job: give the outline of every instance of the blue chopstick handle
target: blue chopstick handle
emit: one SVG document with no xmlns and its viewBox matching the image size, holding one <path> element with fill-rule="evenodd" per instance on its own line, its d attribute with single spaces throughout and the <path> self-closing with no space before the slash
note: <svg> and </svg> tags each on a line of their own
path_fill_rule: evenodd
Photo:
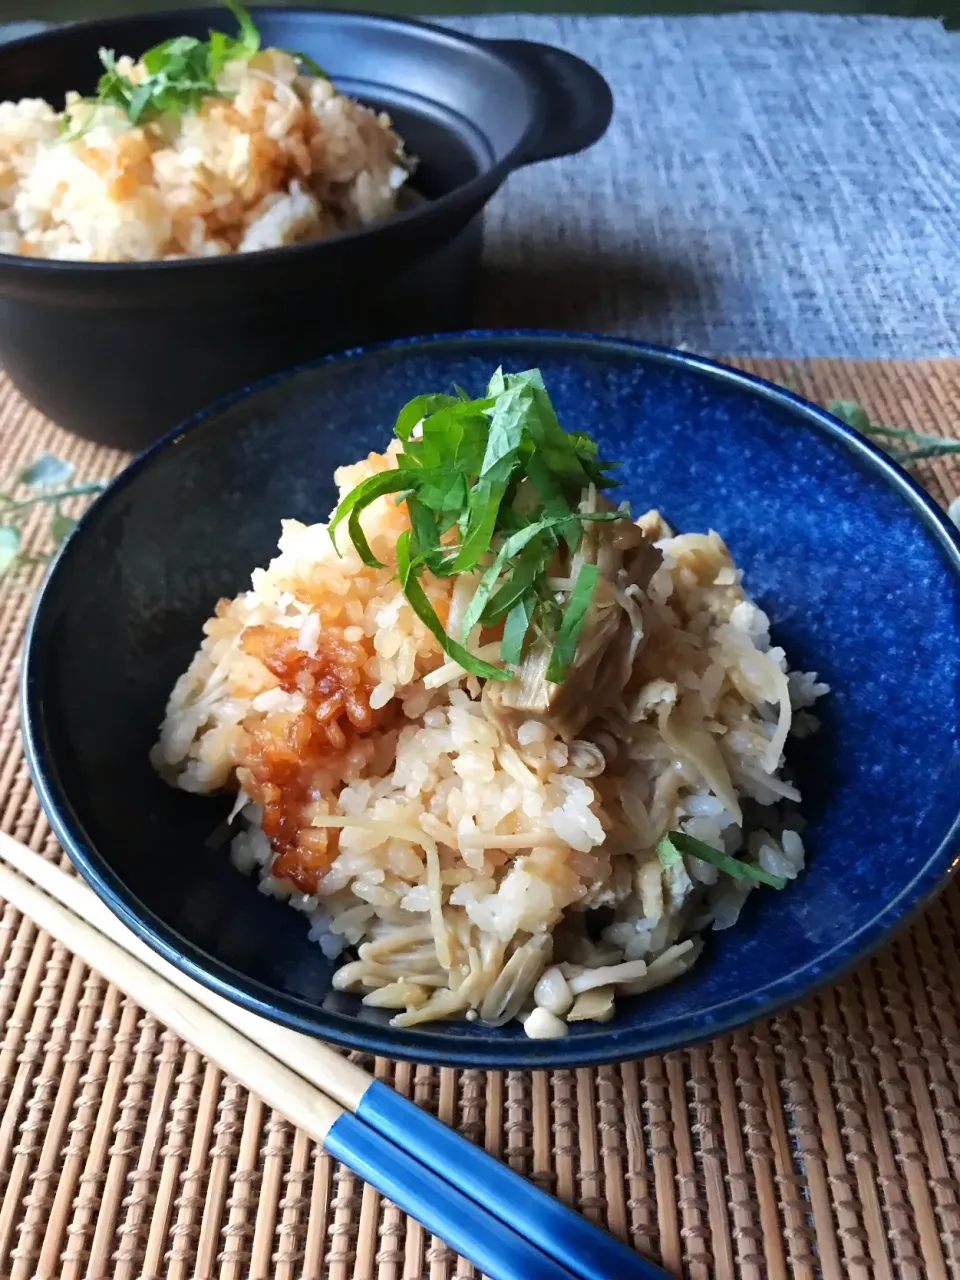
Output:
<svg viewBox="0 0 960 1280">
<path fill-rule="evenodd" d="M 325 1150 L 352 1170 L 480 1269 L 490 1280 L 580 1280 L 578 1276 L 547 1255 L 398 1146 L 352 1114 L 346 1111 L 332 1126 L 323 1142 Z"/>
<path fill-rule="evenodd" d="M 375 1080 L 364 1093 L 355 1114 L 398 1146 L 416 1153 L 417 1159 L 487 1209 L 504 1224 L 517 1223 L 529 1240 L 584 1280 L 666 1280 L 666 1273 L 562 1204 L 390 1088 Z"/>
</svg>

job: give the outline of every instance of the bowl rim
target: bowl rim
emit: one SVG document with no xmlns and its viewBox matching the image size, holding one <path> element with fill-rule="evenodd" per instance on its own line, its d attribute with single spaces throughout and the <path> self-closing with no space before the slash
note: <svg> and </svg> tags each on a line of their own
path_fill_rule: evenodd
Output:
<svg viewBox="0 0 960 1280">
<path fill-rule="evenodd" d="M 100 262 L 27 256 L 0 252 L 0 269 L 28 273 L 39 278 L 64 275 L 93 282 L 120 276 L 148 276 L 151 280 L 180 274 L 208 272 L 233 262 L 235 271 L 249 271 L 278 262 L 293 263 L 311 253 L 334 249 L 362 240 L 374 246 L 402 233 L 411 224 L 426 228 L 461 207 L 488 200 L 514 170 L 524 165 L 523 150 L 535 121 L 535 93 L 528 79 L 498 51 L 494 42 L 420 19 L 357 10 L 268 5 L 251 5 L 250 13 L 267 12 L 313 19 L 345 17 L 358 19 L 370 28 L 399 28 L 428 33 L 449 46 L 466 46 L 511 69 L 522 86 L 530 115 L 529 125 L 512 151 L 465 183 L 437 198 L 398 212 L 372 225 L 305 242 L 242 253 L 128 262 Z M 170 9 L 53 24 L 47 29 L 6 42 L 0 48 L 0 56 L 28 45 L 40 45 L 59 35 L 151 20 L 175 20 L 214 10 L 212 5 L 199 9 Z"/>
<path fill-rule="evenodd" d="M 41 682 L 34 677 L 51 637 L 44 638 L 46 603 L 70 565 L 71 545 L 103 508 L 160 455 L 230 407 L 301 374 L 389 352 L 518 340 L 624 351 L 638 360 L 677 366 L 785 405 L 821 435 L 841 443 L 906 501 L 941 549 L 949 569 L 960 584 L 960 532 L 927 492 L 885 453 L 850 426 L 786 388 L 712 359 L 637 340 L 583 331 L 515 328 L 463 330 L 358 346 L 259 380 L 209 405 L 138 454 L 88 507 L 73 533 L 55 554 L 30 612 L 24 639 L 20 683 L 21 732 L 28 769 L 48 822 L 73 863 L 96 892 L 138 937 L 188 976 L 238 1004 L 280 1024 L 354 1049 L 402 1060 L 478 1069 L 543 1069 L 603 1065 L 682 1048 L 734 1030 L 791 1005 L 834 982 L 906 926 L 944 887 L 960 865 L 960 802 L 942 841 L 912 878 L 859 929 L 786 974 L 754 991 L 654 1024 L 619 1029 L 615 1020 L 569 1038 L 545 1041 L 528 1039 L 490 1046 L 434 1030 L 400 1029 L 363 1023 L 270 988 L 215 959 L 167 925 L 125 888 L 87 834 L 71 805 L 45 741 Z"/>
</svg>

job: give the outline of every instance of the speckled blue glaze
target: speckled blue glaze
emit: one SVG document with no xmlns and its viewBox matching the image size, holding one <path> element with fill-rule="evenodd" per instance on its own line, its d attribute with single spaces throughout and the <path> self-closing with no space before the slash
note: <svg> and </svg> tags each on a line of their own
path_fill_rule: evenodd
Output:
<svg viewBox="0 0 960 1280">
<path fill-rule="evenodd" d="M 396 344 L 327 360 L 223 403 L 142 455 L 94 505 L 59 556 L 36 608 L 28 639 L 22 691 L 24 732 L 32 773 L 53 826 L 80 869 L 124 920 L 188 973 L 260 1012 L 341 1043 L 419 1061 L 531 1067 L 622 1059 L 708 1037 L 798 998 L 863 956 L 943 883 L 960 841 L 960 540 L 919 488 L 873 447 L 812 405 L 745 375 L 683 354 L 585 335 L 478 333 Z M 724 536 L 795 667 L 818 670 L 834 691 L 822 706 L 823 732 L 792 752 L 808 815 L 808 871 L 784 893 L 756 892 L 736 929 L 712 936 L 700 966 L 679 984 L 620 1005 L 611 1024 L 576 1024 L 563 1042 L 529 1041 L 520 1028 L 446 1022 L 415 1031 L 391 1031 L 384 1015 L 330 989 L 330 967 L 290 910 L 260 894 L 205 842 L 224 805 L 168 789 L 146 761 L 170 686 L 197 646 L 200 627 L 217 597 L 244 588 L 251 568 L 272 556 L 280 518 L 323 519 L 334 502 L 333 469 L 385 443 L 398 407 L 417 392 L 460 384 L 476 392 L 499 363 L 510 369 L 540 366 L 563 422 L 593 431 L 605 457 L 623 460 L 624 491 L 638 510 L 657 504 L 679 529 L 717 528 Z"/>
</svg>

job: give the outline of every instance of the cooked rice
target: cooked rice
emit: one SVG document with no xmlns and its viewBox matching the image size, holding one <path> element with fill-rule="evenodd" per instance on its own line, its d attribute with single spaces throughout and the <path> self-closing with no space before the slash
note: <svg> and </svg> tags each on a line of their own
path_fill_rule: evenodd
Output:
<svg viewBox="0 0 960 1280">
<path fill-rule="evenodd" d="M 128 261 L 211 256 L 281 247 L 376 223 L 393 213 L 411 165 L 387 115 L 376 114 L 342 94 L 325 78 L 303 74 L 293 56 L 270 49 L 227 63 L 216 83 L 227 96 L 205 98 L 197 111 L 165 116 L 134 126 L 119 107 L 92 104 L 72 92 L 62 113 L 38 98 L 0 103 L 0 253 L 83 261 Z M 117 70 L 136 83 L 145 75 L 143 64 L 121 57 Z"/>
<path fill-rule="evenodd" d="M 644 595 L 634 600 L 642 639 L 620 704 L 566 741 L 537 718 L 512 729 L 492 714 L 479 680 L 448 660 L 406 601 L 395 578 L 395 540 L 407 523 L 405 508 L 384 497 L 365 512 L 362 526 L 382 569 L 366 568 L 346 538 L 339 557 L 324 526 L 285 521 L 276 559 L 253 573 L 251 589 L 218 605 L 199 652 L 172 692 L 153 762 L 173 784 L 196 793 L 238 787 L 244 829 L 232 841 L 232 859 L 243 872 L 257 872 L 262 893 L 287 898 L 308 917 L 310 935 L 330 958 L 352 950 L 334 984 L 394 1013 L 398 1027 L 464 1014 L 496 1024 L 520 1017 L 531 1036 L 564 1035 L 567 1022 L 611 1017 L 617 994 L 641 994 L 683 975 L 700 954 L 699 931 L 733 926 L 753 886 L 691 856 L 665 869 L 655 848 L 667 831 L 678 830 L 789 880 L 805 865 L 797 791 L 783 772 L 783 752 L 795 708 L 811 729 L 810 707 L 827 689 L 813 673 L 789 672 L 784 651 L 770 643 L 768 618 L 744 593 L 738 569 L 717 532 L 673 535 L 655 511 L 636 522 L 663 555 Z M 433 578 L 422 581 L 446 630 L 455 632 L 478 578 Z M 394 461 L 390 451 L 337 472 L 341 494 Z M 599 934 L 592 925 L 597 908 L 607 908 Z M 741 802 L 753 807 L 748 830 Z"/>
</svg>

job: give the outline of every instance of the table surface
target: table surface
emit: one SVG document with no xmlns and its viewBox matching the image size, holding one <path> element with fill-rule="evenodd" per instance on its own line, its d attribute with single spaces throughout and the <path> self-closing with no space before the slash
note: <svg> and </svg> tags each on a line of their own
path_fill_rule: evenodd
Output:
<svg viewBox="0 0 960 1280">
<path fill-rule="evenodd" d="M 935 21 L 791 14 L 740 14 L 688 17 L 594 17 L 506 14 L 444 20 L 480 36 L 529 38 L 561 45 L 595 62 L 614 88 L 617 114 L 608 135 L 581 157 L 547 163 L 514 175 L 489 209 L 485 287 L 478 314 L 483 322 L 607 329 L 708 352 L 790 356 L 905 357 L 957 354 L 960 349 L 960 295 L 954 276 L 960 253 L 960 33 L 948 33 Z"/>
</svg>

